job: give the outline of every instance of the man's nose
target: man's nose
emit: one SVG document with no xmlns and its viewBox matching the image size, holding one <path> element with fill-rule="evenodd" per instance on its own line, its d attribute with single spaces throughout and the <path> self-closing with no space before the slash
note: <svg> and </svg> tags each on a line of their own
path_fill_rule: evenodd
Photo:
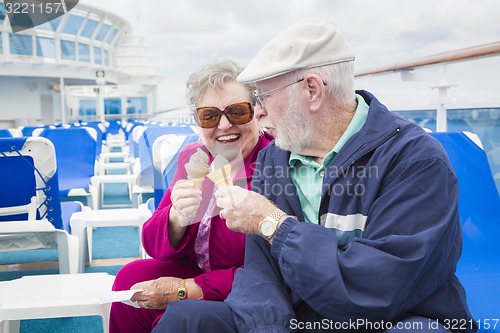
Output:
<svg viewBox="0 0 500 333">
<path fill-rule="evenodd" d="M 265 108 L 260 106 L 257 102 L 254 108 L 255 118 L 258 120 L 265 118 L 267 116 L 267 112 Z"/>
</svg>

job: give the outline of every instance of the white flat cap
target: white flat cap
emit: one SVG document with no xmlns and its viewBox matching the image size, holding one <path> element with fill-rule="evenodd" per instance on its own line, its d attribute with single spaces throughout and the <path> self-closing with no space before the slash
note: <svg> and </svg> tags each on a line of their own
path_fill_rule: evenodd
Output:
<svg viewBox="0 0 500 333">
<path fill-rule="evenodd" d="M 268 79 L 299 69 L 309 68 L 355 60 L 354 55 L 344 38 L 342 34 L 333 23 L 323 19 L 313 18 L 308 18 L 293 25 L 284 30 L 262 48 L 243 71 L 237 76 L 237 81 L 241 83 L 257 82 Z"/>
</svg>

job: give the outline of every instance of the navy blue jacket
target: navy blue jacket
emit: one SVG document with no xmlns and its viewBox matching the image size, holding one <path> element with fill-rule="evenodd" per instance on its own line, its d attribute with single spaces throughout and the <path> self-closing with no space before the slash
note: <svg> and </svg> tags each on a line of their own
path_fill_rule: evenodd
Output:
<svg viewBox="0 0 500 333">
<path fill-rule="evenodd" d="M 290 216 L 280 226 L 271 246 L 261 236 L 251 235 L 246 238 L 245 267 L 237 272 L 232 290 L 226 302 L 233 312 L 235 321 L 240 331 L 271 332 L 284 332 L 310 328 L 313 322 L 322 323 L 316 330 L 340 328 L 347 330 L 374 331 L 387 329 L 389 324 L 413 315 L 423 316 L 440 322 L 451 329 L 454 322 L 463 323 L 458 331 L 474 332 L 476 327 L 466 303 L 465 291 L 454 273 L 461 253 L 462 235 L 458 212 L 458 181 L 442 146 L 418 126 L 392 113 L 367 91 L 359 91 L 369 106 L 368 118 L 362 129 L 350 139 L 325 169 L 319 216 L 320 225 L 305 222 L 296 189 L 288 173 L 289 152 L 278 148 L 273 142 L 260 153 L 251 189 L 264 195 Z"/>
</svg>

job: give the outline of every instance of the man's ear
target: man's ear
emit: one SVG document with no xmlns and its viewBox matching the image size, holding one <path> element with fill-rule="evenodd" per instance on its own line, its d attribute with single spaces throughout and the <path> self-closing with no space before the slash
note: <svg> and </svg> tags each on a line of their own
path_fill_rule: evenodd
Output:
<svg viewBox="0 0 500 333">
<path fill-rule="evenodd" d="M 315 74 L 310 74 L 305 77 L 305 80 L 307 85 L 308 93 L 308 101 L 311 112 L 315 112 L 319 110 L 325 99 L 326 95 L 326 88 L 321 77 Z"/>
</svg>

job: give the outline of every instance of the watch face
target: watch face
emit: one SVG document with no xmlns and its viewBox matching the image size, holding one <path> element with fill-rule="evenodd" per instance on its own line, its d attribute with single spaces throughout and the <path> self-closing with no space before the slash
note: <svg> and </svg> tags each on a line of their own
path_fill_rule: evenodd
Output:
<svg viewBox="0 0 500 333">
<path fill-rule="evenodd" d="M 186 291 L 184 290 L 179 290 L 178 292 L 178 296 L 180 299 L 184 299 L 187 295 L 186 296 Z"/>
<path fill-rule="evenodd" d="M 268 237 L 272 236 L 275 231 L 275 225 L 272 221 L 266 220 L 264 220 L 261 225 L 261 232 L 264 236 Z"/>
</svg>

